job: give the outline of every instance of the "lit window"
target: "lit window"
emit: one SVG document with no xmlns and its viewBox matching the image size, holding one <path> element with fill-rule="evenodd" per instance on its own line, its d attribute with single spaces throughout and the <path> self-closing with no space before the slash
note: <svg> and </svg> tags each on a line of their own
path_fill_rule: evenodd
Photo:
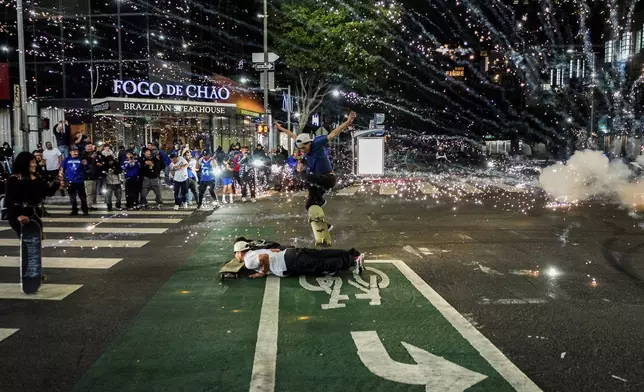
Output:
<svg viewBox="0 0 644 392">
<path fill-rule="evenodd" d="M 620 42 L 621 57 L 620 55 L 622 61 L 626 61 L 630 56 L 632 52 L 632 33 L 630 32 L 626 32 L 622 34 L 621 44 Z"/>
<path fill-rule="evenodd" d="M 612 63 L 614 53 L 613 42 L 614 41 L 610 40 L 606 42 L 605 43 L 605 62 L 610 63 Z"/>
<path fill-rule="evenodd" d="M 635 44 L 634 51 L 636 54 L 640 52 L 641 51 L 642 41 L 642 30 L 638 30 L 636 33 L 635 40 Z"/>
</svg>

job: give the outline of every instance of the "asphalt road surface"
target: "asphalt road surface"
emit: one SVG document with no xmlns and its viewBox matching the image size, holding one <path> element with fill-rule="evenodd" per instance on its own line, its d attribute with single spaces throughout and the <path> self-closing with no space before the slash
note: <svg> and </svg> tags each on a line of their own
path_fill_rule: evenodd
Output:
<svg viewBox="0 0 644 392">
<path fill-rule="evenodd" d="M 540 194 L 499 190 L 484 193 L 422 192 L 409 185 L 394 185 L 394 191 L 381 186 L 331 196 L 325 210 L 333 229 L 334 248 L 355 248 L 367 254 L 373 282 L 361 284 L 351 273 L 321 280 L 292 278 L 260 280 L 219 281 L 218 267 L 230 258 L 235 236 L 261 237 L 300 247 L 312 247 L 312 235 L 303 209 L 304 195 L 274 196 L 255 203 L 238 203 L 213 211 L 152 212 L 99 220 L 104 214 L 76 222 L 63 222 L 56 213 L 45 225 L 44 266 L 49 277 L 42 298 L 23 298 L 19 290 L 17 260 L 19 250 L 12 230 L 0 231 L 0 284 L 0 391 L 171 390 L 252 390 L 252 385 L 273 386 L 274 390 L 383 390 L 446 390 L 450 384 L 455 390 L 644 391 L 644 331 L 644 249 L 642 217 L 616 205 L 598 203 L 549 209 Z M 272 356 L 275 366 L 261 367 L 257 360 Z M 263 325 L 274 325 L 275 335 L 258 333 Z M 275 340 L 275 351 L 259 342 Z"/>
</svg>

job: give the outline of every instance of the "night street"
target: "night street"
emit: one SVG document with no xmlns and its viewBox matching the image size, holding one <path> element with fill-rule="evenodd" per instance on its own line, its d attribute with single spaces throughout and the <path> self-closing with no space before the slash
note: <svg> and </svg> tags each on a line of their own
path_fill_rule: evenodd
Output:
<svg viewBox="0 0 644 392">
<path fill-rule="evenodd" d="M 426 200 L 414 200 L 428 185 L 409 183 L 377 184 L 356 189 L 353 195 L 336 195 L 330 198 L 326 213 L 334 225 L 334 248 L 355 248 L 367 254 L 367 264 L 388 274 L 389 285 L 379 291 L 383 308 L 391 302 L 402 316 L 393 323 L 362 299 L 354 299 L 352 285 L 340 286 L 341 294 L 350 294 L 345 307 L 320 309 L 330 298 L 325 292 L 307 292 L 297 277 L 281 279 L 275 389 L 280 390 L 336 390 L 346 384 L 353 390 L 424 390 L 420 387 L 387 381 L 367 371 L 359 359 L 355 345 L 337 345 L 329 338 L 351 343 L 350 330 L 332 328 L 343 322 L 359 331 L 362 324 L 372 325 L 392 358 L 401 363 L 415 364 L 400 344 L 401 340 L 488 377 L 466 390 L 507 390 L 511 382 L 516 390 L 605 390 L 636 391 L 642 389 L 641 342 L 642 304 L 641 228 L 629 212 L 614 205 L 593 204 L 556 211 L 547 208 L 537 189 L 524 194 L 488 189 L 484 194 L 463 194 L 464 200 L 454 202 L 447 187 Z M 251 379 L 265 279 L 219 280 L 217 270 L 230 257 L 234 237 L 263 238 L 298 246 L 312 246 L 312 237 L 302 209 L 302 194 L 252 204 L 237 204 L 212 212 L 160 215 L 152 210 L 146 218 L 182 219 L 179 223 L 155 224 L 148 222 L 120 225 L 118 216 L 96 227 L 167 228 L 162 234 L 48 234 L 47 239 L 98 239 L 114 243 L 112 249 L 89 243 L 81 249 L 64 246 L 44 250 L 47 284 L 78 284 L 83 286 L 59 300 L 8 299 L 0 300 L 0 327 L 6 337 L 0 344 L 3 391 L 46 390 L 50 391 L 145 390 L 247 390 Z M 411 304 L 404 299 L 413 287 L 397 278 L 391 260 L 401 260 L 519 368 L 500 377 L 495 369 L 478 364 L 457 336 L 433 341 L 432 335 L 449 335 L 444 322 L 415 298 Z M 111 266 L 70 268 L 71 257 L 123 258 Z M 150 241 L 139 249 L 117 249 L 113 240 Z M 2 263 L 2 283 L 15 282 L 18 270 Z M 508 206 L 534 198 L 534 208 L 524 213 Z M 68 256 L 62 266 L 47 268 L 48 257 Z M 86 227 L 86 223 L 45 223 L 46 227 Z M 2 247 L 6 257 L 18 255 L 18 247 Z M 439 391 L 455 381 L 442 375 Z M 393 196 L 381 195 L 393 186 L 401 193 Z M 521 384 L 521 372 L 537 385 Z M 11 231 L 3 231 L 2 238 L 13 239 Z M 351 273 L 339 276 L 348 283 Z M 302 338 L 305 344 L 290 346 Z M 305 280 L 315 287 L 315 278 Z"/>
</svg>

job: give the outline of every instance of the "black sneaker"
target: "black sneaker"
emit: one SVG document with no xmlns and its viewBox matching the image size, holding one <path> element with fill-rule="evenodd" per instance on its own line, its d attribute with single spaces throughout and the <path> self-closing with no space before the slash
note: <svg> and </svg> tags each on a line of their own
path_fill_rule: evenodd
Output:
<svg viewBox="0 0 644 392">
<path fill-rule="evenodd" d="M 79 212 L 77 211 L 72 211 L 70 214 L 70 216 L 78 216 L 79 214 Z"/>
<path fill-rule="evenodd" d="M 85 216 L 89 216 L 89 212 L 88 211 L 84 211 L 83 214 Z"/>
</svg>

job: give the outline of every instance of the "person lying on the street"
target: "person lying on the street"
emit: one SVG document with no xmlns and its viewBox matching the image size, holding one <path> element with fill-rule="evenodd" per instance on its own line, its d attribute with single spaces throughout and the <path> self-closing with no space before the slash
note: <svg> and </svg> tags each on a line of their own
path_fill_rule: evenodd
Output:
<svg viewBox="0 0 644 392">
<path fill-rule="evenodd" d="M 280 277 L 304 275 L 313 276 L 334 275 L 339 271 L 355 267 L 357 273 L 361 274 L 364 268 L 364 255 L 353 248 L 347 251 L 335 249 L 310 249 L 306 248 L 266 249 L 251 250 L 248 241 L 239 241 L 234 244 L 234 254 L 236 259 L 241 262 L 243 261 L 246 268 L 257 272 L 249 276 L 254 279 L 267 276 L 269 272 Z"/>
</svg>

